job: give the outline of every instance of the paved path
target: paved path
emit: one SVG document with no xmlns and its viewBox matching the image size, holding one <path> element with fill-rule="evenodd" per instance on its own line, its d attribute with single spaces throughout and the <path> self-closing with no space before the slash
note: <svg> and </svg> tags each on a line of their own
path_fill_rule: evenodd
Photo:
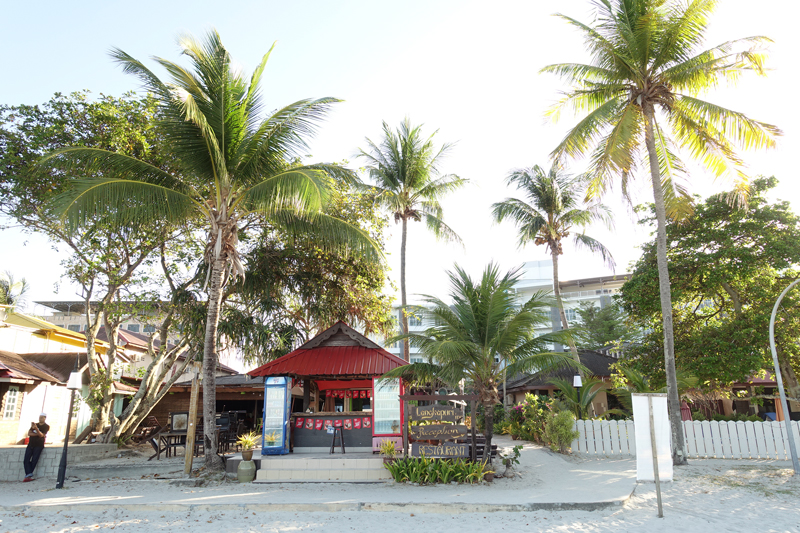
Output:
<svg viewBox="0 0 800 533">
<path fill-rule="evenodd" d="M 537 446 L 525 445 L 518 470 L 521 475 L 513 479 L 496 479 L 493 484 L 465 485 L 412 486 L 394 483 L 366 484 L 326 484 L 302 483 L 269 485 L 226 483 L 204 487 L 182 487 L 171 485 L 169 481 L 151 479 L 68 482 L 65 490 L 52 490 L 53 480 L 42 479 L 29 483 L 0 483 L 0 511 L 22 510 L 35 511 L 126 509 L 159 511 L 244 509 L 256 511 L 353 511 L 460 512 L 523 511 L 541 509 L 576 509 L 589 510 L 622 505 L 636 488 L 634 459 L 581 459 L 564 457 Z M 500 446 L 512 444 L 500 438 Z"/>
</svg>

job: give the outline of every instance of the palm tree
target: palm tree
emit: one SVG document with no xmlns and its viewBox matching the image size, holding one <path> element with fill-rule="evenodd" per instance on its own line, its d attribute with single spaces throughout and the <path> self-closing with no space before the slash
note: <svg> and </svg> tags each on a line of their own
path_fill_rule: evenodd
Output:
<svg viewBox="0 0 800 533">
<path fill-rule="evenodd" d="M 428 228 L 438 238 L 448 241 L 460 242 L 460 238 L 443 220 L 440 198 L 462 186 L 468 181 L 451 174 L 439 175 L 439 163 L 453 145 L 445 144 L 437 149 L 433 141 L 436 131 L 426 139 L 422 137 L 421 126 L 412 126 L 406 117 L 395 133 L 385 121 L 383 127 L 384 136 L 379 145 L 366 138 L 369 152 L 359 149 L 359 156 L 367 161 L 366 169 L 374 183 L 372 189 L 378 202 L 390 210 L 396 222 L 402 224 L 400 277 L 402 316 L 402 333 L 408 333 L 406 277 L 406 253 L 408 221 L 425 221 Z M 403 351 L 404 359 L 409 361 L 409 343 L 406 338 Z"/>
<path fill-rule="evenodd" d="M 774 126 L 753 120 L 741 113 L 713 104 L 697 97 L 722 81 L 735 81 L 743 71 L 752 70 L 763 75 L 765 55 L 758 47 L 769 40 L 763 37 L 753 37 L 727 42 L 706 50 L 700 49 L 715 0 L 595 0 L 596 16 L 592 26 L 563 15 L 559 15 L 582 33 L 592 58 L 589 64 L 566 63 L 547 66 L 542 71 L 559 75 L 573 86 L 551 111 L 554 119 L 564 107 L 586 114 L 551 154 L 557 158 L 590 155 L 591 195 L 598 196 L 607 190 L 615 176 L 621 175 L 623 193 L 627 194 L 629 177 L 646 161 L 650 172 L 657 219 L 657 253 L 661 304 L 664 328 L 664 349 L 674 464 L 686 464 L 685 443 L 680 421 L 680 409 L 675 364 L 665 227 L 668 207 L 671 215 L 678 215 L 687 208 L 687 195 L 677 181 L 687 173 L 677 154 L 677 147 L 682 147 L 716 176 L 734 175 L 740 196 L 746 191 L 747 179 L 736 148 L 773 147 L 780 130 Z"/>
<path fill-rule="evenodd" d="M 154 58 L 171 76 L 165 83 L 139 61 L 117 48 L 111 54 L 127 73 L 135 74 L 158 100 L 160 121 L 156 125 L 175 158 L 173 169 L 163 169 L 134 158 L 109 151 L 79 147 L 60 150 L 44 158 L 47 163 L 95 177 L 75 179 L 70 189 L 56 200 L 55 207 L 71 229 L 83 226 L 95 219 L 117 226 L 193 222 L 205 229 L 208 300 L 203 353 L 203 409 L 207 468 L 221 468 L 221 460 L 214 452 L 217 448 L 215 413 L 215 375 L 218 328 L 224 285 L 245 274 L 238 250 L 239 230 L 247 223 L 260 217 L 299 236 L 314 232 L 323 248 L 345 243 L 374 258 L 380 255 L 366 233 L 323 213 L 329 175 L 348 177 L 340 167 L 322 164 L 297 167 L 296 160 L 307 148 L 305 140 L 309 138 L 335 99 L 300 100 L 263 117 L 259 81 L 271 51 L 265 54 L 249 81 L 238 71 L 215 30 L 202 43 L 187 35 L 179 42 L 192 67 L 188 69 L 166 59 Z"/>
<path fill-rule="evenodd" d="M 561 378 L 554 378 L 548 381 L 553 384 L 560 393 L 560 400 L 568 406 L 578 420 L 588 418 L 592 416 L 592 402 L 602 389 L 603 379 L 590 376 L 583 380 L 582 387 L 574 387 L 571 381 Z"/>
<path fill-rule="evenodd" d="M 600 254 L 606 264 L 613 269 L 615 264 L 609 250 L 597 240 L 585 234 L 585 227 L 593 222 L 602 222 L 611 228 L 612 218 L 609 209 L 598 201 L 585 202 L 585 180 L 565 175 L 556 164 L 547 172 L 537 165 L 530 168 L 512 170 L 506 181 L 525 193 L 526 200 L 512 198 L 493 204 L 493 214 L 496 221 L 501 222 L 507 218 L 513 220 L 518 228 L 520 248 L 531 241 L 536 245 L 545 245 L 551 254 L 553 267 L 553 289 L 563 330 L 568 330 L 569 326 L 561 297 L 558 258 L 563 252 L 562 241 L 571 236 L 576 245 Z M 574 341 L 571 336 L 567 339 L 575 362 L 580 364 L 579 355 Z M 580 229 L 582 233 L 576 233 L 575 229 Z"/>
<path fill-rule="evenodd" d="M 25 278 L 23 278 L 17 281 L 9 270 L 0 274 L 0 304 L 8 306 L 12 311 L 18 307 L 23 306 L 26 304 L 25 296 L 29 292 L 30 286 Z"/>
<path fill-rule="evenodd" d="M 533 329 L 547 322 L 551 301 L 541 293 L 534 294 L 529 301 L 521 306 L 516 305 L 514 286 L 520 276 L 515 270 L 501 276 L 496 265 L 490 264 L 485 269 L 479 283 L 474 281 L 456 264 L 454 272 L 447 273 L 450 279 L 452 306 L 433 296 L 423 296 L 424 305 L 415 309 L 434 324 L 423 332 L 404 335 L 429 358 L 427 363 L 416 363 L 395 369 L 386 376 L 412 376 L 418 367 L 420 375 L 432 375 L 454 387 L 464 378 L 471 382 L 484 409 L 486 445 L 484 459 L 489 460 L 493 433 L 493 406 L 500 402 L 498 387 L 506 369 L 510 375 L 552 370 L 561 366 L 576 367 L 572 358 L 561 353 L 550 352 L 547 347 L 559 334 L 536 335 Z"/>
</svg>

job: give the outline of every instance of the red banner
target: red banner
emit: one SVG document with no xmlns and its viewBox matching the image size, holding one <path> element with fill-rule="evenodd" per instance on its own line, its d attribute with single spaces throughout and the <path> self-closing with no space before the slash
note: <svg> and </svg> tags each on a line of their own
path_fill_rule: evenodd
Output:
<svg viewBox="0 0 800 533">
<path fill-rule="evenodd" d="M 344 419 L 344 429 L 346 430 L 350 430 L 353 428 L 352 421 L 351 419 Z"/>
<path fill-rule="evenodd" d="M 304 418 L 297 418 L 296 421 L 296 428 L 302 428 L 304 424 Z"/>
<path fill-rule="evenodd" d="M 340 428 L 343 426 L 343 422 L 342 419 L 337 419 L 335 420 L 334 421 L 334 427 Z"/>
<path fill-rule="evenodd" d="M 362 425 L 362 421 L 361 418 L 357 418 L 353 419 L 354 428 L 357 429 L 361 429 Z"/>
<path fill-rule="evenodd" d="M 306 429 L 313 429 L 314 427 L 314 420 L 310 418 L 307 418 L 305 424 Z"/>
<path fill-rule="evenodd" d="M 362 423 L 363 428 L 368 429 L 366 428 L 371 428 L 371 418 L 369 417 L 364 417 Z"/>
<path fill-rule="evenodd" d="M 317 419 L 315 422 L 315 429 L 318 430 L 322 430 L 323 428 L 323 419 Z"/>
</svg>

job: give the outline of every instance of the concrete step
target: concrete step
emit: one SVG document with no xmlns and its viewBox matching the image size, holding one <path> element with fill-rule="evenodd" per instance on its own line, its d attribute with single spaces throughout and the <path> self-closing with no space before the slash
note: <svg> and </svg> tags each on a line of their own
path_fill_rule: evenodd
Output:
<svg viewBox="0 0 800 533">
<path fill-rule="evenodd" d="M 262 468 L 257 471 L 255 483 L 307 482 L 379 482 L 391 480 L 391 474 L 384 468 L 382 458 L 378 457 L 360 458 L 295 458 L 272 458 L 268 461 L 262 461 Z"/>
</svg>

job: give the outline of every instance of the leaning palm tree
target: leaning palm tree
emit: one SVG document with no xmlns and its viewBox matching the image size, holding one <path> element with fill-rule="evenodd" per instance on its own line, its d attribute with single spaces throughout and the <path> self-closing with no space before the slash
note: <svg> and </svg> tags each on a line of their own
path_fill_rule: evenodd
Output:
<svg viewBox="0 0 800 533">
<path fill-rule="evenodd" d="M 306 142 L 335 99 L 301 100 L 264 116 L 258 83 L 271 51 L 266 54 L 248 81 L 236 67 L 216 32 L 210 32 L 202 43 L 188 36 L 179 42 L 192 67 L 186 68 L 177 63 L 156 57 L 155 61 L 171 75 L 168 82 L 162 81 L 142 63 L 117 48 L 111 54 L 127 73 L 135 74 L 158 100 L 160 118 L 156 126 L 174 157 L 174 168 L 162 169 L 135 158 L 108 151 L 81 147 L 64 148 L 44 158 L 45 163 L 88 176 L 74 180 L 70 189 L 56 200 L 55 208 L 72 230 L 97 220 L 119 227 L 164 223 L 194 223 L 205 229 L 208 303 L 203 352 L 203 409 L 207 467 L 218 468 L 223 464 L 217 454 L 215 383 L 219 322 L 224 286 L 245 273 L 238 250 L 238 235 L 244 224 L 263 219 L 300 236 L 314 231 L 320 246 L 328 247 L 344 243 L 375 258 L 380 254 L 367 234 L 322 212 L 330 176 L 346 177 L 346 171 L 331 165 L 297 166 L 297 159 L 307 148 Z"/>
<path fill-rule="evenodd" d="M 383 126 L 384 136 L 378 145 L 367 138 L 368 151 L 359 150 L 359 156 L 367 161 L 366 169 L 374 183 L 371 187 L 379 203 L 389 209 L 397 223 L 402 224 L 400 279 L 402 315 L 402 333 L 408 333 L 406 277 L 406 252 L 408 221 L 425 221 L 428 228 L 438 238 L 448 241 L 460 242 L 458 235 L 443 221 L 440 201 L 442 197 L 464 185 L 468 181 L 451 174 L 439 175 L 439 164 L 453 145 L 445 144 L 437 149 L 433 141 L 436 132 L 427 138 L 422 137 L 421 126 L 412 126 L 406 118 L 395 133 L 384 121 Z M 409 360 L 409 341 L 404 339 L 403 358 Z"/>
<path fill-rule="evenodd" d="M 551 111 L 554 119 L 564 107 L 586 114 L 553 151 L 554 158 L 590 156 L 589 172 L 593 177 L 590 193 L 596 196 L 606 191 L 616 176 L 621 176 L 623 193 L 627 195 L 629 178 L 644 165 L 649 169 L 655 204 L 657 224 L 657 254 L 664 335 L 664 350 L 674 461 L 677 465 L 686 463 L 685 441 L 680 422 L 680 407 L 675 366 L 669 279 L 666 252 L 666 214 L 679 215 L 689 207 L 686 192 L 679 184 L 686 171 L 676 152 L 682 146 L 716 176 L 734 175 L 740 195 L 745 193 L 747 180 L 737 148 L 773 148 L 779 129 L 698 97 L 722 81 L 735 81 L 743 71 L 752 70 L 763 75 L 765 55 L 759 47 L 770 40 L 763 37 L 753 37 L 727 42 L 706 50 L 701 50 L 709 16 L 716 4 L 716 0 L 595 0 L 596 16 L 592 26 L 563 15 L 559 15 L 582 33 L 592 59 L 589 64 L 566 63 L 547 66 L 542 71 L 559 75 L 573 86 Z"/>
<path fill-rule="evenodd" d="M 606 264 L 613 269 L 615 264 L 611 254 L 605 246 L 595 239 L 585 234 L 585 227 L 594 222 L 603 222 L 607 227 L 612 227 L 612 217 L 609 209 L 598 201 L 585 202 L 585 180 L 580 177 L 572 177 L 562 172 L 558 165 L 553 165 L 548 173 L 537 165 L 530 168 L 518 169 L 511 172 L 506 182 L 514 185 L 525 194 L 526 200 L 512 198 L 493 204 L 493 215 L 497 223 L 509 218 L 518 226 L 519 248 L 531 242 L 537 245 L 545 245 L 552 257 L 553 273 L 553 292 L 557 305 L 563 330 L 569 329 L 561 295 L 559 279 L 559 255 L 563 254 L 562 241 L 571 237 L 575 245 L 600 254 Z M 576 363 L 581 364 L 574 340 L 568 336 L 569 347 Z"/>
<path fill-rule="evenodd" d="M 458 265 L 450 274 L 452 305 L 432 296 L 423 296 L 424 305 L 414 310 L 431 319 L 432 326 L 421 333 L 412 333 L 404 336 L 428 358 L 428 363 L 416 363 L 395 369 L 386 376 L 413 376 L 415 368 L 419 368 L 419 375 L 434 376 L 454 387 L 463 379 L 471 382 L 484 409 L 486 442 L 484 459 L 489 460 L 493 433 L 493 406 L 500 402 L 497 385 L 502 381 L 505 369 L 511 375 L 552 370 L 561 367 L 576 367 L 572 358 L 562 353 L 553 353 L 547 346 L 561 334 L 536 335 L 534 329 L 547 323 L 551 301 L 541 293 L 536 293 L 520 307 L 516 303 L 514 287 L 520 275 L 514 270 L 501 276 L 496 265 L 490 264 L 484 271 L 480 280 L 476 284 Z"/>
</svg>

